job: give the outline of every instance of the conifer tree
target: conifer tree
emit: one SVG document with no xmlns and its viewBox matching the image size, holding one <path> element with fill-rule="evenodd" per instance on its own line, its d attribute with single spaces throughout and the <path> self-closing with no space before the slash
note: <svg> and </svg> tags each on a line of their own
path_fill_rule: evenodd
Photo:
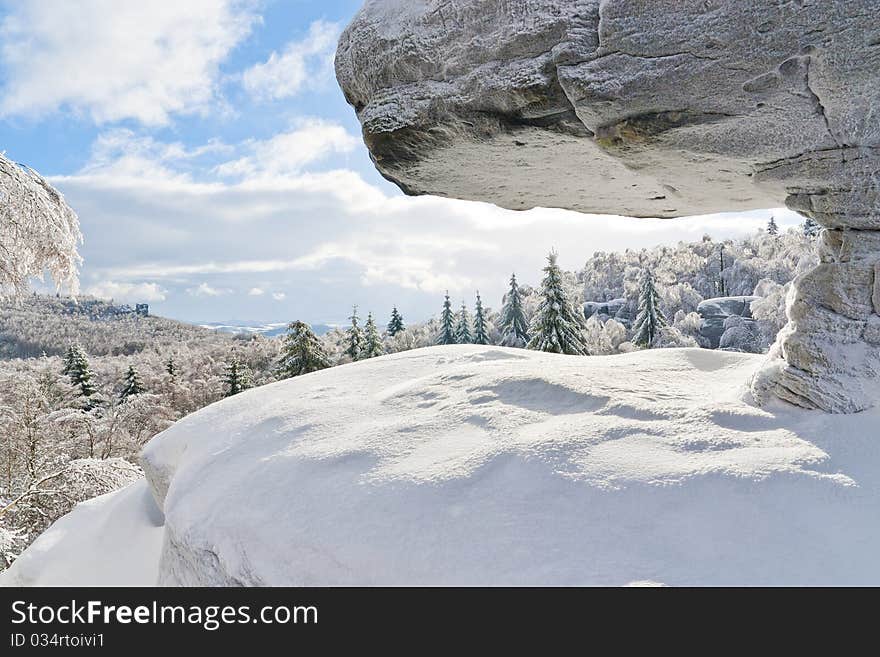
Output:
<svg viewBox="0 0 880 657">
<path fill-rule="evenodd" d="M 79 387 L 81 395 L 86 398 L 90 397 L 98 391 L 93 381 L 93 375 L 87 358 L 85 353 L 77 344 L 70 348 L 65 356 L 63 372 L 70 378 L 72 384 Z"/>
<path fill-rule="evenodd" d="M 225 396 L 229 397 L 239 393 L 251 387 L 249 374 L 245 365 L 234 358 L 228 363 L 225 369 L 226 373 L 224 380 L 226 387 Z"/>
<path fill-rule="evenodd" d="M 165 369 L 167 373 L 170 377 L 172 382 L 174 382 L 176 378 L 177 371 L 176 364 L 174 360 L 173 355 L 170 355 L 165 363 Z"/>
<path fill-rule="evenodd" d="M 391 318 L 387 326 L 387 332 L 389 336 L 394 337 L 399 333 L 405 330 L 405 327 L 403 319 L 395 305 L 392 311 Z"/>
<path fill-rule="evenodd" d="M 767 228 L 767 233 L 770 235 L 777 236 L 779 233 L 779 229 L 777 224 L 775 221 L 775 217 L 771 215 Z"/>
<path fill-rule="evenodd" d="M 382 355 L 384 351 L 381 338 L 371 313 L 368 313 L 368 317 L 365 324 L 363 345 L 360 357 L 363 359 L 371 358 Z"/>
<path fill-rule="evenodd" d="M 811 218 L 807 217 L 804 222 L 802 226 L 803 232 L 805 236 L 812 238 L 816 237 L 821 230 L 821 226 Z"/>
<path fill-rule="evenodd" d="M 63 357 L 62 362 L 63 365 L 62 370 L 62 374 L 69 376 L 70 375 L 77 356 L 77 350 L 78 348 L 71 344 L 68 347 Z"/>
<path fill-rule="evenodd" d="M 330 367 L 331 363 L 329 358 L 320 341 L 314 333 L 309 325 L 301 321 L 296 321 L 289 324 L 288 331 L 283 340 L 282 354 L 277 373 L 282 378 L 288 378 L 306 374 Z"/>
<path fill-rule="evenodd" d="M 557 253 L 552 250 L 548 257 L 548 263 L 544 270 L 545 276 L 542 282 L 541 299 L 530 328 L 531 338 L 527 348 L 541 351 L 574 355 L 588 355 L 589 351 L 585 343 L 583 332 L 585 322 L 582 312 L 573 305 L 566 295 L 563 284 L 562 273 L 557 263 Z"/>
<path fill-rule="evenodd" d="M 352 314 L 349 318 L 351 324 L 346 334 L 348 345 L 345 351 L 351 358 L 354 362 L 359 359 L 362 350 L 363 342 L 363 332 L 359 325 L 359 318 L 357 314 L 357 307 L 355 304 Z"/>
<path fill-rule="evenodd" d="M 456 344 L 471 344 L 473 341 L 473 337 L 470 324 L 470 317 L 464 301 L 462 302 L 461 308 L 457 316 L 457 321 L 455 331 Z"/>
<path fill-rule="evenodd" d="M 125 378 L 124 386 L 120 394 L 120 400 L 125 401 L 132 396 L 145 392 L 145 388 L 143 385 L 139 374 L 133 365 L 129 365 Z"/>
<path fill-rule="evenodd" d="M 488 335 L 487 324 L 484 310 L 479 292 L 477 290 L 476 297 L 474 319 L 474 329 L 473 344 L 486 345 L 490 342 Z"/>
<path fill-rule="evenodd" d="M 515 274 L 511 274 L 510 287 L 502 309 L 501 318 L 502 344 L 509 346 L 525 347 L 529 342 L 528 327 L 522 305 L 521 294 L 517 283 Z"/>
<path fill-rule="evenodd" d="M 655 285 L 653 276 L 650 270 L 645 270 L 642 277 L 639 297 L 638 314 L 633 327 L 633 343 L 638 346 L 650 348 L 662 328 L 669 324 L 660 307 L 660 298 Z"/>
<path fill-rule="evenodd" d="M 441 328 L 436 340 L 437 345 L 447 345 L 456 343 L 455 320 L 455 316 L 451 309 L 451 304 L 449 295 L 447 290 L 440 320 Z"/>
</svg>

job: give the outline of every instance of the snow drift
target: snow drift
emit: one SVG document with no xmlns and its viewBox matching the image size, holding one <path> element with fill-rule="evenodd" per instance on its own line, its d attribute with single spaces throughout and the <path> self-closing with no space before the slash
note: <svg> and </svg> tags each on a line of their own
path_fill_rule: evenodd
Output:
<svg viewBox="0 0 880 657">
<path fill-rule="evenodd" d="M 659 350 L 604 357 L 572 357 L 493 347 L 451 346 L 417 350 L 342 366 L 252 390 L 211 406 L 179 422 L 147 445 L 143 459 L 155 505 L 141 483 L 77 508 L 40 538 L 4 576 L 4 584 L 142 583 L 152 575 L 158 584 L 205 585 L 626 584 L 645 580 L 675 585 L 732 584 L 880 584 L 880 448 L 878 411 L 834 417 L 777 403 L 761 410 L 742 401 L 742 384 L 761 361 L 759 356 L 694 349 Z"/>
</svg>

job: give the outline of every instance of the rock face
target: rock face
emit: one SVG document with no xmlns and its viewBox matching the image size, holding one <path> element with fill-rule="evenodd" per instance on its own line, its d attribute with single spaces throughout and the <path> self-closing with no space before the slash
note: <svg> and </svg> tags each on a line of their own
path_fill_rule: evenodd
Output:
<svg viewBox="0 0 880 657">
<path fill-rule="evenodd" d="M 703 321 L 700 327 L 700 335 L 708 340 L 713 349 L 718 348 L 722 336 L 725 330 L 725 321 L 732 316 L 739 316 L 753 322 L 750 305 L 757 297 L 747 296 L 735 296 L 733 297 L 722 297 L 707 299 L 700 303 L 697 310 Z"/>
<path fill-rule="evenodd" d="M 869 0 L 828 0 L 822 3 L 700 0 L 532 0 L 514 3 L 495 0 L 368 0 L 340 39 L 336 62 L 338 80 L 362 123 L 364 138 L 380 171 L 407 192 L 489 201 L 514 210 L 543 206 L 635 216 L 671 217 L 773 206 L 781 201 L 825 226 L 820 267 L 797 281 L 790 326 L 777 343 L 772 359 L 754 382 L 757 397 L 771 393 L 802 406 L 844 412 L 862 410 L 880 400 L 880 354 L 876 341 L 878 314 L 877 266 L 880 248 L 880 17 Z"/>
</svg>

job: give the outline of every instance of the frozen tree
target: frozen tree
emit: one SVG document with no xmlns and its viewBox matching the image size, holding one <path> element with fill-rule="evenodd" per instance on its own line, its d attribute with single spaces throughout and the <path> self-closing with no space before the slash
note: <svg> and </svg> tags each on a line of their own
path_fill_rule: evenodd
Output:
<svg viewBox="0 0 880 657">
<path fill-rule="evenodd" d="M 360 356 L 363 345 L 363 332 L 359 325 L 359 318 L 357 314 L 357 307 L 356 304 L 353 308 L 352 314 L 349 318 L 350 322 L 350 326 L 346 334 L 347 340 L 347 347 L 345 352 L 352 360 L 356 361 Z"/>
<path fill-rule="evenodd" d="M 638 306 L 638 315 L 633 326 L 633 342 L 636 346 L 651 348 L 655 340 L 660 335 L 660 329 L 666 327 L 668 323 L 660 307 L 660 297 L 655 286 L 653 274 L 650 270 L 645 270 L 642 275 Z"/>
<path fill-rule="evenodd" d="M 80 395 L 85 398 L 89 398 L 93 396 L 97 390 L 93 378 L 93 374 L 87 357 L 84 351 L 77 345 L 73 345 L 69 349 L 65 356 L 63 372 L 70 378 L 71 383 L 79 388 Z"/>
<path fill-rule="evenodd" d="M 447 290 L 444 302 L 443 308 L 440 319 L 440 328 L 436 340 L 436 344 L 443 345 L 455 344 L 457 342 L 456 338 L 455 315 L 451 308 L 451 304 L 449 295 Z"/>
<path fill-rule="evenodd" d="M 540 294 L 541 298 L 530 328 L 531 338 L 527 348 L 535 350 L 574 355 L 588 355 L 589 351 L 584 341 L 583 331 L 585 322 L 583 315 L 569 300 L 564 289 L 562 273 L 557 263 L 557 253 L 552 251 L 548 256 L 548 265 L 543 269 L 545 273 Z"/>
<path fill-rule="evenodd" d="M 474 319 L 474 325 L 473 344 L 486 345 L 490 343 L 488 332 L 488 328 L 484 310 L 479 292 L 477 292 L 476 297 Z"/>
<path fill-rule="evenodd" d="M 776 236 L 779 234 L 779 230 L 778 225 L 775 220 L 775 217 L 771 215 L 767 227 L 767 234 L 774 236 Z"/>
<path fill-rule="evenodd" d="M 168 374 L 172 383 L 175 382 L 177 373 L 176 366 L 173 355 L 169 355 L 168 359 L 165 361 L 164 365 L 166 373 Z"/>
<path fill-rule="evenodd" d="M 502 336 L 502 345 L 516 347 L 523 347 L 529 342 L 528 327 L 523 307 L 520 289 L 517 283 L 516 276 L 512 273 L 510 281 L 510 288 L 505 299 L 501 314 L 500 325 Z"/>
<path fill-rule="evenodd" d="M 127 401 L 130 397 L 144 393 L 146 391 L 139 374 L 134 365 L 130 364 L 126 373 L 123 388 L 120 394 L 121 401 Z"/>
<path fill-rule="evenodd" d="M 473 336 L 471 330 L 471 323 L 469 314 L 464 301 L 462 301 L 461 309 L 457 315 L 455 331 L 455 341 L 459 344 L 471 344 L 473 341 Z"/>
<path fill-rule="evenodd" d="M 228 397 L 235 395 L 251 387 L 249 375 L 246 366 L 241 363 L 237 358 L 233 358 L 227 365 L 225 369 L 225 374 L 224 383 L 226 387 L 225 396 Z"/>
<path fill-rule="evenodd" d="M 0 153 L 0 296 L 8 295 L 19 296 L 25 294 L 30 278 L 42 276 L 44 271 L 48 271 L 57 285 L 67 287 L 75 295 L 78 291 L 78 267 L 81 261 L 77 248 L 82 240 L 77 216 L 67 205 L 60 193 L 53 188 L 36 172 L 13 162 Z"/>
<path fill-rule="evenodd" d="M 365 324 L 364 337 L 360 358 L 365 359 L 383 355 L 383 347 L 381 338 L 371 312 L 369 313 Z"/>
<path fill-rule="evenodd" d="M 396 307 L 394 305 L 390 320 L 387 326 L 387 334 L 392 337 L 396 336 L 401 332 L 405 330 L 405 326 L 403 320 L 403 318 Z"/>
<path fill-rule="evenodd" d="M 811 218 L 807 217 L 802 225 L 802 230 L 804 235 L 809 238 L 814 238 L 818 235 L 821 230 L 821 226 Z"/>
<path fill-rule="evenodd" d="M 287 333 L 283 340 L 283 349 L 278 371 L 280 378 L 287 378 L 306 374 L 330 367 L 331 363 L 320 341 L 314 333 L 309 325 L 301 321 L 296 321 L 289 324 Z"/>
</svg>

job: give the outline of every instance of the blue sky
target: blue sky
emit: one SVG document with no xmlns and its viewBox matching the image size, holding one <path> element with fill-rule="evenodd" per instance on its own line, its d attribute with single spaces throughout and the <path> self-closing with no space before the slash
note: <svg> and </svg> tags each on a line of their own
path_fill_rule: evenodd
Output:
<svg viewBox="0 0 880 657">
<path fill-rule="evenodd" d="M 497 305 L 513 268 L 525 282 L 537 282 L 545 251 L 557 247 L 563 267 L 576 268 L 592 253 L 697 238 L 707 232 L 719 238 L 744 234 L 764 224 L 770 211 L 669 221 L 587 216 L 552 209 L 515 213 L 480 204 L 433 198 L 407 198 L 375 172 L 360 138 L 359 124 L 335 83 L 331 61 L 338 33 L 358 9 L 360 0 L 153 0 L 148 3 L 125 0 L 0 0 L 0 150 L 50 177 L 80 216 L 84 236 L 81 284 L 85 292 L 129 302 L 148 301 L 157 313 L 192 321 L 234 320 L 342 322 L 353 303 L 384 317 L 395 303 L 409 320 L 421 320 L 436 312 L 446 288 L 456 298 L 471 299 L 478 288 L 489 305 Z M 792 213 L 776 211 L 782 225 L 799 221 Z"/>
</svg>

